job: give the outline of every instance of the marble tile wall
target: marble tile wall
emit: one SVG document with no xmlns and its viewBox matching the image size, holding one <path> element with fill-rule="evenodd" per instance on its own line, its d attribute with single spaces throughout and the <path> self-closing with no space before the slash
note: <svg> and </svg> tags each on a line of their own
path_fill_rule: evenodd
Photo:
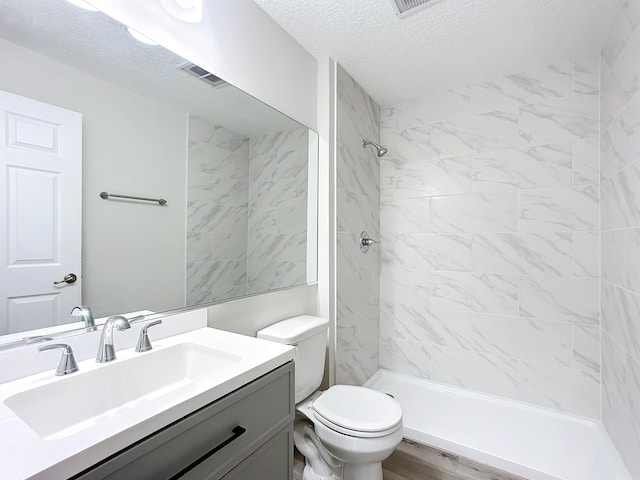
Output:
<svg viewBox="0 0 640 480">
<path fill-rule="evenodd" d="M 247 293 L 259 292 L 306 282 L 307 256 L 307 219 L 309 130 L 305 128 L 300 127 L 284 131 L 272 132 L 250 140 L 249 147 L 249 184 L 247 270 Z"/>
<path fill-rule="evenodd" d="M 589 57 L 570 59 L 412 101 L 381 107 L 381 141 L 390 151 L 381 161 L 381 254 L 380 359 L 381 367 L 591 417 L 600 416 L 599 185 L 599 138 L 600 54 L 596 52 Z"/>
<path fill-rule="evenodd" d="M 246 282 L 249 169 L 249 138 L 195 117 L 190 117 L 189 123 L 187 190 L 187 226 L 186 305 L 194 305 L 246 294 Z"/>
<path fill-rule="evenodd" d="M 378 142 L 380 137 L 379 107 L 342 67 L 338 67 L 337 78 L 337 190 L 336 199 L 337 221 L 337 312 L 336 383 L 361 385 L 379 368 L 379 289 L 380 251 L 378 246 L 371 247 L 367 254 L 360 253 L 359 238 L 362 231 L 367 231 L 371 238 L 379 239 L 380 209 L 380 167 L 379 160 L 372 147 L 363 148 L 362 139 Z"/>
<path fill-rule="evenodd" d="M 602 230 L 601 237 L 602 279 L 602 420 L 633 478 L 640 478 L 640 364 L 640 206 L 637 193 L 640 189 L 640 40 L 640 0 L 625 0 L 607 44 L 602 52 L 601 141 L 601 214 Z"/>
</svg>

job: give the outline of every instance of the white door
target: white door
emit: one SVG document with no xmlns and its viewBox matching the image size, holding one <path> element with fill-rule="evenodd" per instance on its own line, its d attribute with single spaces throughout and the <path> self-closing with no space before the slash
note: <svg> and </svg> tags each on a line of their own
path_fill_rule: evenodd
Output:
<svg viewBox="0 0 640 480">
<path fill-rule="evenodd" d="M 0 91 L 0 218 L 0 335 L 67 323 L 74 319 L 69 315 L 72 308 L 81 304 L 81 297 L 82 131 L 82 118 L 81 114 L 6 92 Z M 63 282 L 66 274 L 74 274 L 78 279 L 72 283 Z"/>
</svg>

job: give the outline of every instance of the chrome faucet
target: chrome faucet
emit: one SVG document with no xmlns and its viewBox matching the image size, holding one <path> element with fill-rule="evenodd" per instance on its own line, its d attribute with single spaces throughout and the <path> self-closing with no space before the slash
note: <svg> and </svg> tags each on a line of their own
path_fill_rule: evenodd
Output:
<svg viewBox="0 0 640 480">
<path fill-rule="evenodd" d="M 112 361 L 116 359 L 115 349 L 113 342 L 114 327 L 120 330 L 130 329 L 130 323 L 124 316 L 116 315 L 108 318 L 105 323 L 103 328 L 98 350 L 96 358 L 96 362 L 100 363 L 104 363 Z"/>
<path fill-rule="evenodd" d="M 85 306 L 75 306 L 70 313 L 74 316 L 80 316 L 84 322 L 86 327 L 91 327 L 90 329 L 91 331 L 96 330 L 95 323 L 92 312 L 90 308 Z"/>
</svg>

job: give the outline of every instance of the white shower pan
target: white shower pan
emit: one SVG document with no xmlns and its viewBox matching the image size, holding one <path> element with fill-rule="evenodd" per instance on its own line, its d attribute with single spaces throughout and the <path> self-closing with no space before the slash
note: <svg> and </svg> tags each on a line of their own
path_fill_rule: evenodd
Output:
<svg viewBox="0 0 640 480">
<path fill-rule="evenodd" d="M 632 480 L 601 422 L 505 398 L 440 384 L 399 373 L 380 370 L 366 382 L 365 386 L 393 395 L 403 408 L 405 438 L 429 445 L 532 480 Z"/>
</svg>

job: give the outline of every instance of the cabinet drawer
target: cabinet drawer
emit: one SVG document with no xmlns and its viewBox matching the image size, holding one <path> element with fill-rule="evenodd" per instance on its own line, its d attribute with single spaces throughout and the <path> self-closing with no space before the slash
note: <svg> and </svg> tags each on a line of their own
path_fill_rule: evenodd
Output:
<svg viewBox="0 0 640 480">
<path fill-rule="evenodd" d="M 259 448 L 224 476 L 222 480 L 254 480 L 258 479 L 281 480 L 293 480 L 293 426 L 289 425 Z M 217 477 L 211 474 L 206 462 L 186 474 L 181 480 L 211 480 Z"/>
<path fill-rule="evenodd" d="M 74 478 L 81 479 L 120 479 L 155 480 L 181 477 L 197 467 L 206 463 L 208 471 L 206 478 L 216 479 L 221 477 L 280 430 L 293 422 L 294 415 L 293 394 L 293 364 L 289 363 L 212 403 L 119 452 L 91 469 Z"/>
</svg>

